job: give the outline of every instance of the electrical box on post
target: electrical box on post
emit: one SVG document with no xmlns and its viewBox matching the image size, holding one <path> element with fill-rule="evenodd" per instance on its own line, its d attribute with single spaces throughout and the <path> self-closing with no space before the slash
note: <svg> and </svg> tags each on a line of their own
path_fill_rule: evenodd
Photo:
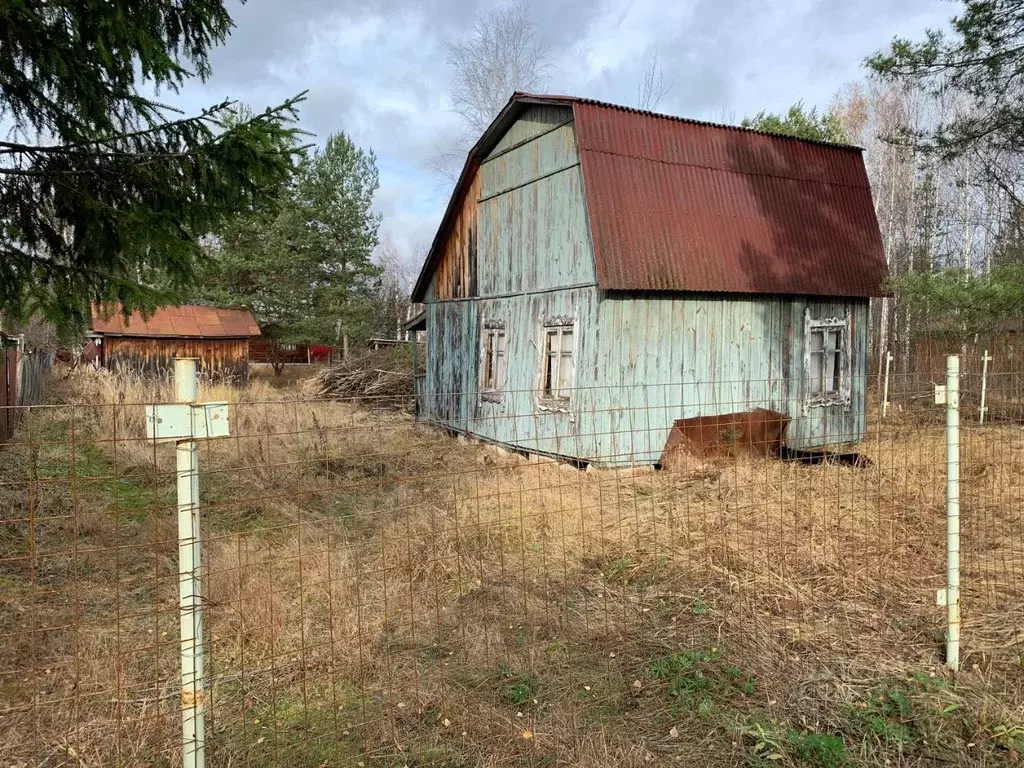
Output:
<svg viewBox="0 0 1024 768">
<path fill-rule="evenodd" d="M 207 439 L 229 436 L 229 406 L 224 401 L 198 404 L 186 404 L 178 403 L 146 406 L 146 426 L 147 438 L 157 441 L 173 441 Z"/>
</svg>

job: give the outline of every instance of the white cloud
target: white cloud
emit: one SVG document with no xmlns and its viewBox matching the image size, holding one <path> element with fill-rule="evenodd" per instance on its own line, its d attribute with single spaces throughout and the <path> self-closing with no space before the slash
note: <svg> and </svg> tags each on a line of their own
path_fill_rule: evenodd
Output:
<svg viewBox="0 0 1024 768">
<path fill-rule="evenodd" d="M 302 109 L 302 125 L 320 136 L 344 130 L 360 145 L 376 151 L 382 184 L 376 206 L 385 216 L 384 227 L 400 248 L 410 250 L 431 240 L 448 198 L 426 168 L 427 161 L 461 131 L 458 119 L 450 110 L 449 75 L 442 43 L 468 31 L 478 4 L 492 8 L 498 0 L 341 0 L 290 0 L 286 2 L 251 2 L 233 10 L 237 30 L 213 58 L 214 76 L 210 83 L 191 83 L 176 101 L 191 111 L 230 96 L 262 108 L 308 88 L 310 94 Z M 801 98 L 809 106 L 825 107 L 841 84 L 862 75 L 862 58 L 885 46 L 895 34 L 919 38 L 927 26 L 942 26 L 953 9 L 945 0 L 699 0 L 671 4 L 660 0 L 530 0 L 540 32 L 553 54 L 549 91 L 578 94 L 620 103 L 631 103 L 651 52 L 657 51 L 671 90 L 660 106 L 661 110 L 706 119 L 740 118 L 763 109 L 780 111 Z"/>
</svg>

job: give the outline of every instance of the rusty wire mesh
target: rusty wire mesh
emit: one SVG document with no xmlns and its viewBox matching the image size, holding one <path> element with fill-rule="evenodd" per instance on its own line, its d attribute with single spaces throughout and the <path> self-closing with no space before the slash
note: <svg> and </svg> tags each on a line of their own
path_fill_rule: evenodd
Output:
<svg viewBox="0 0 1024 768">
<path fill-rule="evenodd" d="M 880 419 L 880 390 L 870 381 L 866 436 L 850 448 L 859 458 L 821 462 L 805 455 L 751 455 L 740 436 L 719 433 L 714 456 L 691 446 L 661 471 L 627 453 L 567 462 L 530 451 L 528 420 L 555 419 L 574 441 L 589 430 L 658 434 L 679 409 L 667 393 L 650 393 L 654 406 L 611 414 L 500 413 L 518 451 L 482 444 L 415 420 L 406 409 L 303 398 L 295 388 L 208 386 L 200 399 L 231 401 L 232 437 L 201 444 L 200 460 L 207 666 L 208 764 L 216 766 L 640 766 L 666 761 L 716 765 L 975 764 L 1012 758 L 1022 745 L 1022 701 L 1024 418 L 1011 381 L 996 381 L 985 426 L 963 405 L 962 496 L 965 671 L 955 678 L 943 670 L 944 615 L 934 594 L 945 582 L 945 418 L 926 380 L 893 377 L 887 419 Z M 174 447 L 145 440 L 143 405 L 172 400 L 168 387 L 81 370 L 52 384 L 49 402 L 26 413 L 13 440 L 0 449 L 0 764 L 28 766 L 174 766 L 181 760 Z M 719 413 L 747 411 L 757 403 L 707 403 Z M 477 395 L 448 392 L 474 409 Z"/>
</svg>

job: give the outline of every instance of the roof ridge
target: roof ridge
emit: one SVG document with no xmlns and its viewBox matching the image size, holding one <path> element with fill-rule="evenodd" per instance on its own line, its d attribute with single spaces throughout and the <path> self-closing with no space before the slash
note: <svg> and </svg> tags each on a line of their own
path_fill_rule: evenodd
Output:
<svg viewBox="0 0 1024 768">
<path fill-rule="evenodd" d="M 745 126 L 722 123 L 638 108 L 586 97 L 552 94 L 539 94 L 520 91 L 513 92 L 512 99 L 521 101 L 540 100 L 573 104 L 583 104 L 635 114 L 706 127 L 730 130 L 775 138 L 786 139 L 803 143 L 831 148 L 861 152 L 865 149 L 857 144 L 833 142 L 758 129 Z"/>
</svg>

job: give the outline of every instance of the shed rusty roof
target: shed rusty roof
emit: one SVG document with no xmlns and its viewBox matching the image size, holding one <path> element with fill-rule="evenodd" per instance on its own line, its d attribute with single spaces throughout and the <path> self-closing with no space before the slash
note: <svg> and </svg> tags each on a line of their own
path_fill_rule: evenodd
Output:
<svg viewBox="0 0 1024 768">
<path fill-rule="evenodd" d="M 135 337 L 222 338 L 258 337 L 261 331 L 249 311 L 190 305 L 158 308 L 147 320 L 137 311 L 126 320 L 119 307 L 94 307 L 92 313 L 92 331 L 98 334 Z"/>
<path fill-rule="evenodd" d="M 420 301 L 429 281 L 432 257 L 445 236 L 449 217 L 480 161 L 530 103 L 572 106 L 599 286 L 605 290 L 682 291 L 849 296 L 878 296 L 887 275 L 884 251 L 860 149 L 646 112 L 581 98 L 517 93 L 471 152 L 413 296 Z"/>
</svg>

